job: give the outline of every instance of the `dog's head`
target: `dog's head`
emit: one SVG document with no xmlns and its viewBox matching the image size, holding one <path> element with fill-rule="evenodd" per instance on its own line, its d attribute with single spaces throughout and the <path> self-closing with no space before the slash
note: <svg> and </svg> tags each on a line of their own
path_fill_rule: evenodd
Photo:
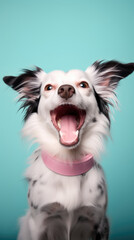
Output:
<svg viewBox="0 0 134 240">
<path fill-rule="evenodd" d="M 101 128 L 109 128 L 110 123 L 109 110 L 109 104 L 112 105 L 117 102 L 115 91 L 114 91 L 117 86 L 119 81 L 130 74 L 134 71 L 134 63 L 124 64 L 114 61 L 110 61 L 108 62 L 96 62 L 85 71 L 75 70 L 71 70 L 67 72 L 59 71 L 54 71 L 47 74 L 41 69 L 37 67 L 35 71 L 25 70 L 24 73 L 17 77 L 9 76 L 4 78 L 4 82 L 19 92 L 20 98 L 23 102 L 22 106 L 25 110 L 25 120 L 28 121 L 32 115 L 38 115 L 39 123 L 43 127 L 57 138 L 60 144 L 70 148 L 78 146 L 81 141 L 82 145 L 83 136 L 88 132 L 88 136 L 92 134 L 93 129 L 97 129 L 98 132 L 101 132 Z"/>
</svg>

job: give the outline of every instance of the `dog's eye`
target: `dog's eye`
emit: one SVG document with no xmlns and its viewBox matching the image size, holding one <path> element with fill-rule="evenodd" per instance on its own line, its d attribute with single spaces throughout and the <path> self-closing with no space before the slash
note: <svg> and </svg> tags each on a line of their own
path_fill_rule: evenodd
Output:
<svg viewBox="0 0 134 240">
<path fill-rule="evenodd" d="M 79 86 L 82 88 L 89 88 L 89 86 L 87 82 L 83 81 L 79 83 Z"/>
<path fill-rule="evenodd" d="M 49 85 L 46 85 L 44 89 L 45 91 L 49 91 L 53 89 L 53 86 L 51 84 L 47 84 Z"/>
</svg>

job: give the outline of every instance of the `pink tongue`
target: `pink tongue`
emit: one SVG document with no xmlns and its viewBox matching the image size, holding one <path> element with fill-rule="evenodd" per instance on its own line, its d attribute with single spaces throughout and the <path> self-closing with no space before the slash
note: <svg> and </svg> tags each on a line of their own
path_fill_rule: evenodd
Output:
<svg viewBox="0 0 134 240">
<path fill-rule="evenodd" d="M 74 144 L 77 142 L 78 138 L 77 126 L 77 122 L 75 118 L 75 116 L 70 115 L 67 115 L 63 116 L 60 120 L 60 131 L 61 143 L 65 145 L 69 145 Z"/>
</svg>

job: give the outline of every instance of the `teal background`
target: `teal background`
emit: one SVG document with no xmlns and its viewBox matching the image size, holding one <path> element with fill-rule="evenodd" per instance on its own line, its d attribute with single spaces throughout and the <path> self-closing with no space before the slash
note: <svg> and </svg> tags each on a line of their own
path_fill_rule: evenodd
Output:
<svg viewBox="0 0 134 240">
<path fill-rule="evenodd" d="M 18 218 L 26 213 L 27 205 L 27 185 L 23 177 L 23 173 L 27 166 L 27 159 L 33 149 L 29 147 L 20 137 L 20 133 L 23 123 L 22 121 L 23 113 L 18 111 L 20 104 L 15 104 L 16 93 L 5 85 L 2 81 L 3 76 L 10 75 L 19 74 L 23 68 L 31 68 L 36 65 L 42 68 L 47 72 L 57 69 L 61 69 L 65 71 L 75 68 L 84 70 L 91 64 L 98 59 L 103 59 L 108 60 L 115 59 L 124 62 L 134 62 L 134 0 L 72 0 L 37 0 L 0 0 L 0 240 L 6 239 L 10 240 L 15 239 L 18 231 Z M 110 240 L 130 240 L 134 239 L 134 135 L 134 97 L 133 93 L 134 87 L 134 74 L 122 81 L 117 91 L 120 104 L 120 111 L 115 111 L 114 117 L 111 128 L 112 139 L 106 144 L 106 152 L 102 157 L 102 162 L 106 175 L 108 187 L 109 200 L 108 211 L 111 227 Z"/>
</svg>

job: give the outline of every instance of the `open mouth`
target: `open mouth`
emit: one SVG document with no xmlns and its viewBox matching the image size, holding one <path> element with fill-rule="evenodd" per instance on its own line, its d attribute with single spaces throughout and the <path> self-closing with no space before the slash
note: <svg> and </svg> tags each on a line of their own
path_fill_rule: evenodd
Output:
<svg viewBox="0 0 134 240">
<path fill-rule="evenodd" d="M 79 132 L 85 121 L 86 113 L 86 111 L 77 107 L 73 105 L 67 104 L 63 105 L 61 105 L 56 108 L 50 112 L 52 122 L 55 128 L 58 130 L 60 139 L 60 143 L 66 146 L 72 146 L 78 143 L 79 141 Z"/>
</svg>

